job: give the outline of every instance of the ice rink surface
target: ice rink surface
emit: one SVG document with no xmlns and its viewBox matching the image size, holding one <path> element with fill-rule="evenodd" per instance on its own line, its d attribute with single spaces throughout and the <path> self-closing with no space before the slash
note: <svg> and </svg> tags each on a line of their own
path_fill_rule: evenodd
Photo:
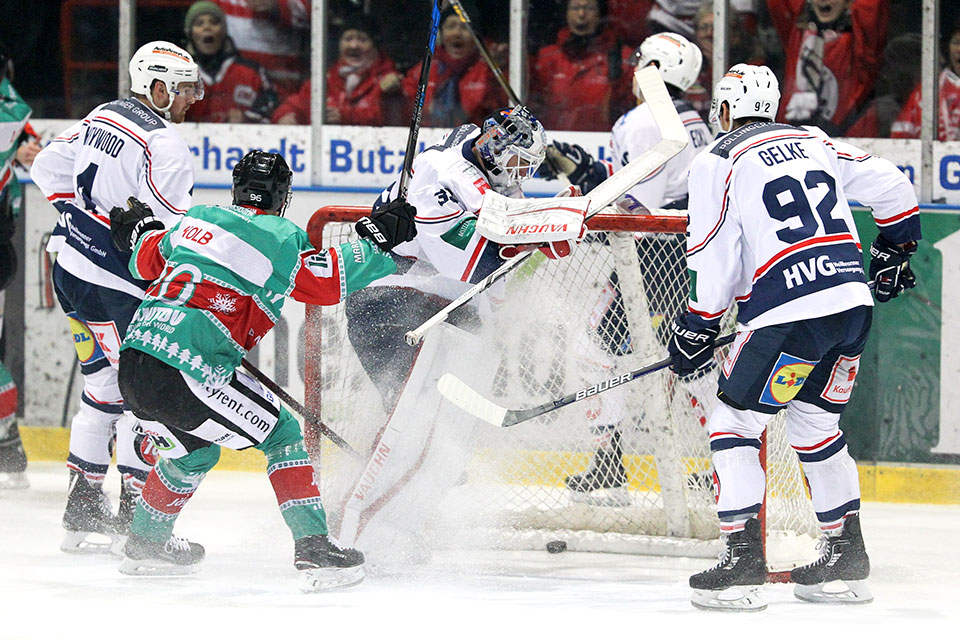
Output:
<svg viewBox="0 0 960 640">
<path fill-rule="evenodd" d="M 179 519 L 176 532 L 206 546 L 207 556 L 200 574 L 177 578 L 135 578 L 117 573 L 117 561 L 104 556 L 74 556 L 59 552 L 68 473 L 61 463 L 32 463 L 28 473 L 32 489 L 0 494 L 0 639 L 83 638 L 138 640 L 160 637 L 180 640 L 206 638 L 291 640 L 305 638 L 563 638 L 704 638 L 713 633 L 721 637 L 872 637 L 960 638 L 960 507 L 864 503 L 861 519 L 873 567 L 870 583 L 876 602 L 864 606 L 813 605 L 795 601 L 789 585 L 767 585 L 768 610 L 756 614 L 696 611 L 689 603 L 688 574 L 710 566 L 712 561 L 568 552 L 552 556 L 544 551 L 444 551 L 435 553 L 431 563 L 368 576 L 362 585 L 342 591 L 302 595 L 292 563 L 293 546 L 265 474 L 212 470 Z M 106 486 L 116 502 L 119 482 L 112 468 Z"/>
</svg>

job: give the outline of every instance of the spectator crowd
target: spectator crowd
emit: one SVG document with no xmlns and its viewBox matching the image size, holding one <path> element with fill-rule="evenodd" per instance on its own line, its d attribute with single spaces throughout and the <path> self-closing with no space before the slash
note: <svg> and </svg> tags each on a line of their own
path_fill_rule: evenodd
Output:
<svg viewBox="0 0 960 640">
<path fill-rule="evenodd" d="M 829 134 L 862 137 L 919 137 L 921 113 L 920 72 L 920 15 L 909 0 L 730 0 L 729 61 L 769 65 L 781 79 L 780 122 L 818 125 Z M 701 47 L 705 64 L 698 80 L 685 96 L 705 117 L 710 103 L 714 23 L 713 0 L 530 0 L 527 40 L 529 105 L 548 129 L 607 131 L 634 104 L 631 83 L 636 47 L 649 35 L 667 30 L 684 35 Z M 189 112 L 190 120 L 206 122 L 266 122 L 303 125 L 310 122 L 311 79 L 309 74 L 311 1 L 307 0 L 202 0 L 189 7 L 184 19 L 184 43 L 201 67 L 208 97 Z M 325 86 L 324 122 L 332 124 L 406 126 L 417 89 L 424 39 L 426 0 L 357 3 L 350 0 L 331 0 L 327 6 L 329 41 Z M 465 121 L 478 122 L 508 99 L 484 61 L 466 24 L 447 5 L 442 12 L 439 40 L 430 71 L 423 126 L 449 127 Z M 946 9 L 941 18 L 937 137 L 942 140 L 960 140 L 960 12 Z M 505 74 L 508 70 L 509 0 L 476 1 L 463 2 L 481 39 Z"/>
</svg>

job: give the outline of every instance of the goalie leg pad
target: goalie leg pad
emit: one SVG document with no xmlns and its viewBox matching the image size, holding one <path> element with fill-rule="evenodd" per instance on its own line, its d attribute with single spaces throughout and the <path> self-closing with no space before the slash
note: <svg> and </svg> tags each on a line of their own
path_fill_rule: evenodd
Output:
<svg viewBox="0 0 960 640">
<path fill-rule="evenodd" d="M 435 385 L 442 374 L 452 372 L 482 388 L 487 388 L 494 377 L 496 363 L 475 336 L 448 324 L 443 324 L 426 337 L 420 348 L 407 381 L 400 393 L 394 409 L 347 501 L 338 537 L 343 545 L 361 547 L 373 563 L 394 560 L 421 561 L 428 545 L 423 537 L 422 523 L 430 519 L 437 504 L 462 475 L 470 453 L 470 435 L 476 423 L 473 419 L 466 420 L 458 408 L 442 399 Z"/>
</svg>

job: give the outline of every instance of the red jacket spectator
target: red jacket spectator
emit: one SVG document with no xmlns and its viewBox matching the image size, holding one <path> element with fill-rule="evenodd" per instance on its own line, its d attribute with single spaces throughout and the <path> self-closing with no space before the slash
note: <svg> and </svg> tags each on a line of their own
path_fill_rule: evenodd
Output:
<svg viewBox="0 0 960 640">
<path fill-rule="evenodd" d="M 362 73 L 358 84 L 348 93 L 346 75 L 341 73 L 344 69 L 344 63 L 340 60 L 328 71 L 326 77 L 326 95 L 327 123 L 333 124 L 381 126 L 390 123 L 385 110 L 381 83 L 381 79 L 391 73 L 396 73 L 393 62 L 380 54 L 373 65 Z M 280 124 L 308 124 L 310 120 L 311 82 L 307 80 L 298 92 L 287 98 L 274 112 L 272 122 Z M 338 116 L 331 119 L 330 114 L 335 110 Z"/>
<path fill-rule="evenodd" d="M 783 44 L 786 60 L 778 120 L 795 123 L 812 123 L 822 126 L 831 134 L 842 132 L 866 101 L 873 88 L 885 43 L 888 19 L 888 0 L 857 0 L 847 7 L 847 3 L 841 3 L 842 13 L 825 21 L 822 12 L 836 11 L 818 4 L 808 5 L 808 0 L 767 0 L 769 12 Z"/>
<path fill-rule="evenodd" d="M 252 62 L 236 56 L 230 56 L 223 61 L 215 75 L 209 74 L 201 64 L 200 71 L 205 87 L 205 98 L 195 103 L 188 112 L 187 119 L 191 121 L 220 123 L 233 122 L 267 122 L 276 103 L 276 98 L 260 67 Z"/>
<path fill-rule="evenodd" d="M 424 106 L 423 126 L 438 127 L 454 127 L 467 122 L 480 125 L 489 114 L 506 106 L 507 98 L 490 70 L 481 58 L 467 28 L 449 6 L 441 15 L 440 40 L 431 64 Z M 410 68 L 403 81 L 403 93 L 411 105 L 415 101 L 422 63 Z"/>
<path fill-rule="evenodd" d="M 262 70 L 257 64 L 239 57 L 232 39 L 227 35 L 225 16 L 221 8 L 213 2 L 201 0 L 191 6 L 185 17 L 184 29 L 187 40 L 185 46 L 200 67 L 200 76 L 205 86 L 205 100 L 196 102 L 188 112 L 187 119 L 198 122 L 236 123 L 268 121 L 276 102 L 276 96 Z"/>
<path fill-rule="evenodd" d="M 937 136 L 940 141 L 953 141 L 960 140 L 960 77 L 950 69 L 946 67 L 939 76 L 939 92 L 938 97 L 939 103 L 937 108 L 938 120 Z M 922 112 L 921 103 L 921 85 L 918 83 L 904 107 L 893 124 L 891 130 L 891 138 L 920 138 L 920 133 Z"/>
<path fill-rule="evenodd" d="M 633 68 L 628 65 L 633 50 L 619 43 L 612 29 L 604 28 L 594 37 L 587 39 L 574 36 L 566 26 L 559 33 L 556 43 L 543 48 L 537 53 L 530 81 L 532 110 L 547 129 L 570 130 L 610 131 L 615 120 L 633 105 L 631 90 Z"/>
<path fill-rule="evenodd" d="M 216 0 L 226 14 L 228 31 L 235 41 L 242 56 L 262 66 L 281 99 L 297 91 L 309 68 L 309 31 L 311 15 L 311 0 Z"/>
</svg>

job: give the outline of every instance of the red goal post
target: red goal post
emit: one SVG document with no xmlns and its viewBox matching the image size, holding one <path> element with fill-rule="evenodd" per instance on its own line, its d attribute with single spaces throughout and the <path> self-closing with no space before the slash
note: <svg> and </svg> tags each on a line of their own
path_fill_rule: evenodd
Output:
<svg viewBox="0 0 960 640">
<path fill-rule="evenodd" d="M 588 466 L 597 439 L 589 413 L 579 403 L 509 429 L 484 430 L 460 490 L 482 502 L 483 524 L 497 530 L 483 542 L 502 547 L 541 547 L 548 540 L 565 539 L 570 549 L 673 555 L 709 556 L 718 552 L 719 525 L 716 518 L 706 420 L 715 397 L 716 373 L 684 384 L 667 372 L 628 384 L 629 393 L 610 392 L 604 400 L 620 404 L 616 411 L 627 483 L 627 502 L 581 501 L 564 486 L 564 479 Z M 664 357 L 665 331 L 672 316 L 685 307 L 689 284 L 685 261 L 686 212 L 671 214 L 599 214 L 587 221 L 591 233 L 569 259 L 542 260 L 507 277 L 505 300 L 498 312 L 505 318 L 490 337 L 490 353 L 506 352 L 490 390 L 507 407 L 530 407 L 590 383 Z M 305 325 L 305 403 L 360 452 L 369 452 L 387 413 L 350 348 L 342 305 L 323 308 L 307 305 Z M 795 454 L 786 442 L 781 418 L 772 420 L 762 455 L 769 481 L 762 519 L 768 543 L 768 562 L 774 570 L 788 568 L 815 557 L 813 546 L 818 530 Z M 321 489 L 333 519 L 356 479 L 335 447 L 306 425 L 308 448 L 320 471 Z M 312 215 L 307 229 L 314 246 L 326 247 L 353 239 L 353 223 L 371 210 L 367 206 L 323 206 Z M 619 288 L 619 320 L 609 320 Z M 733 318 L 726 319 L 726 330 L 732 330 Z"/>
</svg>

